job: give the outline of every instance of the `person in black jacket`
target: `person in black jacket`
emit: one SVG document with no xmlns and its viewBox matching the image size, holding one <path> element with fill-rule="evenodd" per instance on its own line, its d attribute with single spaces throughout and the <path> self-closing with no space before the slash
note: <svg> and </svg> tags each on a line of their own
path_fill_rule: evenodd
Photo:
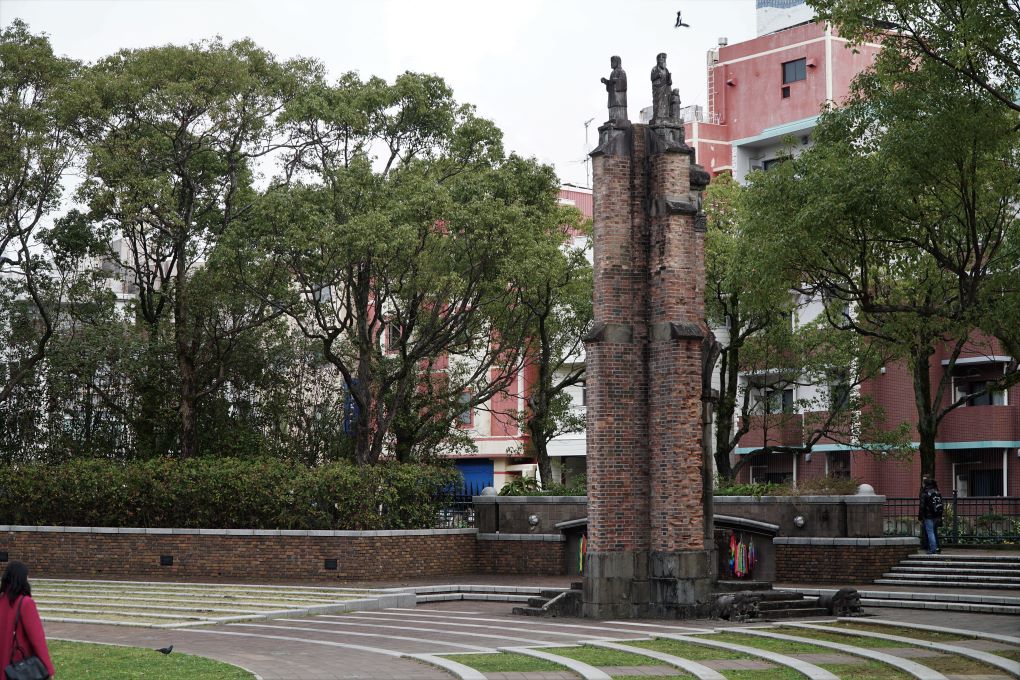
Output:
<svg viewBox="0 0 1020 680">
<path fill-rule="evenodd" d="M 934 479 L 925 478 L 919 500 L 919 518 L 922 522 L 923 532 L 927 540 L 927 554 L 935 554 L 939 552 L 936 535 L 936 528 L 943 515 L 944 509 L 944 503 Z"/>
</svg>

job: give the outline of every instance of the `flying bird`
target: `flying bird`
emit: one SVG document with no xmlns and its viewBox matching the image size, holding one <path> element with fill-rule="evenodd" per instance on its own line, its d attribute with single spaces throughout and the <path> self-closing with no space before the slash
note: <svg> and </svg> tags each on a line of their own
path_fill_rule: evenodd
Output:
<svg viewBox="0 0 1020 680">
<path fill-rule="evenodd" d="M 676 21 L 675 28 L 684 27 L 690 27 L 689 24 L 683 22 L 681 17 L 682 13 L 682 10 L 677 12 L 677 16 Z"/>
<path fill-rule="evenodd" d="M 172 651 L 173 650 L 173 646 L 172 644 L 168 646 L 163 648 L 156 649 L 155 651 L 165 655 L 169 655 Z"/>
</svg>

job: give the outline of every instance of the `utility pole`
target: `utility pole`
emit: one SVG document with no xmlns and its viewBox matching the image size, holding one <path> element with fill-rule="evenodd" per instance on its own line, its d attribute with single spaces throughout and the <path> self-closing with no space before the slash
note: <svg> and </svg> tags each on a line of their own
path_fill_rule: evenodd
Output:
<svg viewBox="0 0 1020 680">
<path fill-rule="evenodd" d="M 588 154 L 590 152 L 589 139 L 589 126 L 594 121 L 593 117 L 584 122 L 585 134 L 585 156 L 584 160 L 586 171 L 586 187 L 591 188 L 590 164 L 591 160 Z"/>
</svg>

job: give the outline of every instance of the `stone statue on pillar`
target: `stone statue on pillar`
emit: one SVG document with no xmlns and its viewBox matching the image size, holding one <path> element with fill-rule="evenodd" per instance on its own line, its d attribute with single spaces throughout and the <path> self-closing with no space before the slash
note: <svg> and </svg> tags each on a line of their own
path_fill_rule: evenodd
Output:
<svg viewBox="0 0 1020 680">
<path fill-rule="evenodd" d="M 607 87 L 608 99 L 609 122 L 627 121 L 627 78 L 626 73 L 621 66 L 621 57 L 613 55 L 611 59 L 611 66 L 612 70 L 609 78 L 602 78 L 601 82 Z"/>
<path fill-rule="evenodd" d="M 653 111 L 651 125 L 667 121 L 671 118 L 670 104 L 672 80 L 671 75 L 666 65 L 667 53 L 658 53 L 656 66 L 651 70 L 651 78 L 653 93 Z"/>
<path fill-rule="evenodd" d="M 670 114 L 669 118 L 676 123 L 682 123 L 681 106 L 681 102 L 678 89 L 672 89 L 670 100 Z"/>
</svg>

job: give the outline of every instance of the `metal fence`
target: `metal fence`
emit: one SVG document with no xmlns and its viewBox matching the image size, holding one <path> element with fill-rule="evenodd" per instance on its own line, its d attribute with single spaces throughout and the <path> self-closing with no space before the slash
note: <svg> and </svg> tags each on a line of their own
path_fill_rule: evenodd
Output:
<svg viewBox="0 0 1020 680">
<path fill-rule="evenodd" d="M 989 496 L 985 497 L 960 497 L 954 492 L 952 496 L 946 498 L 945 512 L 942 525 L 938 530 L 938 538 L 942 545 L 1020 544 L 1020 497 Z M 921 536 L 921 526 L 918 519 L 919 499 L 886 497 L 883 515 L 883 533 L 887 536 Z"/>
<path fill-rule="evenodd" d="M 477 488 L 473 485 L 465 485 L 444 494 L 442 507 L 437 515 L 436 523 L 434 528 L 473 528 L 475 524 L 475 513 L 473 503 L 473 496 L 480 494 L 482 488 Z"/>
</svg>

